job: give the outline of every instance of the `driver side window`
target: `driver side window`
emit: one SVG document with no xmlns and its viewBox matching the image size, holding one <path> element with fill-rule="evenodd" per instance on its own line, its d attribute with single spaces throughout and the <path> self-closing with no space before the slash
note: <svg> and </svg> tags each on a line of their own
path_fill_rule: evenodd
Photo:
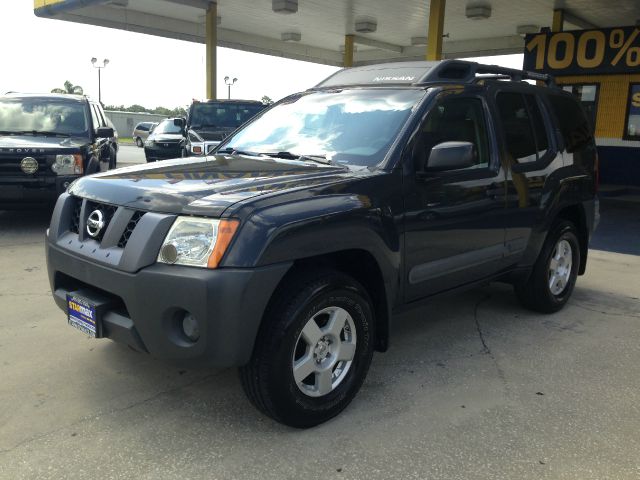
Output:
<svg viewBox="0 0 640 480">
<path fill-rule="evenodd" d="M 414 148 L 414 155 L 415 171 L 425 171 L 429 166 L 428 161 L 432 150 L 435 146 L 446 142 L 470 142 L 473 146 L 473 164 L 470 168 L 483 168 L 489 166 L 489 141 L 483 103 L 480 98 L 447 95 L 438 101 L 428 114 L 418 134 Z"/>
</svg>

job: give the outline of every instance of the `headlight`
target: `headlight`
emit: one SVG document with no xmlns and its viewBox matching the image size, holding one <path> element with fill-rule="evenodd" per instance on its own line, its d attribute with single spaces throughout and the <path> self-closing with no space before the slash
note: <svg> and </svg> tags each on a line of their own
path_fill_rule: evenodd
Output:
<svg viewBox="0 0 640 480">
<path fill-rule="evenodd" d="M 148 147 L 152 147 L 153 146 L 155 142 L 152 140 L 146 140 L 144 143 L 144 145 Z"/>
<path fill-rule="evenodd" d="M 64 154 L 62 155 L 57 155 L 54 162 L 51 167 L 52 171 L 59 175 L 64 175 L 83 174 L 83 166 L 82 155 L 78 154 Z"/>
<path fill-rule="evenodd" d="M 237 220 L 222 220 L 197 217 L 178 217 L 167 234 L 159 253 L 157 261 L 162 263 L 201 267 L 206 268 L 216 268 L 222 258 L 234 235 L 239 223 Z"/>
</svg>

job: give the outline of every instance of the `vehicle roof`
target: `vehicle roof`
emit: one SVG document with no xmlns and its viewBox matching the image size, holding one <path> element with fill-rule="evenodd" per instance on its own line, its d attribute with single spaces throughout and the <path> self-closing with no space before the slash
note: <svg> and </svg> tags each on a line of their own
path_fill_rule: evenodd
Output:
<svg viewBox="0 0 640 480">
<path fill-rule="evenodd" d="M 49 99 L 64 100 L 80 102 L 84 102 L 89 100 L 88 96 L 72 94 L 40 93 L 27 93 L 11 92 L 7 92 L 6 94 L 0 97 L 1 98 L 32 98 Z"/>
<path fill-rule="evenodd" d="M 475 83 L 483 79 L 509 80 L 517 82 L 527 79 L 543 81 L 549 86 L 554 85 L 553 77 L 544 74 L 460 60 L 445 60 L 441 61 L 425 61 L 397 62 L 371 65 L 341 69 L 318 84 L 312 89 L 331 88 L 349 86 L 377 86 L 390 85 L 413 86 L 425 86 L 433 84 L 450 83 L 460 84 Z"/>
</svg>

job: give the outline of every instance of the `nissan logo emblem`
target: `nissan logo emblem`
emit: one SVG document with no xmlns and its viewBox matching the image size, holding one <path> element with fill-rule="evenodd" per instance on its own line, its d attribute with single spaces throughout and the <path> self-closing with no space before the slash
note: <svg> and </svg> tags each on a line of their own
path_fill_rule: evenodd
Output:
<svg viewBox="0 0 640 480">
<path fill-rule="evenodd" d="M 99 210 L 94 210 L 89 216 L 87 220 L 86 231 L 91 237 L 96 238 L 104 227 L 105 223 L 104 218 L 104 214 Z"/>
</svg>

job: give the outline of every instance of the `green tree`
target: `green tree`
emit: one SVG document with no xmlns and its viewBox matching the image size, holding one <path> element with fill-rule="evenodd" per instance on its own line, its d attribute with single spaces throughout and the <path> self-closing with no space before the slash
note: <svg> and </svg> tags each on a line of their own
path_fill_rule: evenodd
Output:
<svg viewBox="0 0 640 480">
<path fill-rule="evenodd" d="M 55 88 L 51 90 L 51 93 L 67 94 L 71 94 L 82 95 L 83 93 L 83 89 L 81 86 L 72 84 L 69 80 L 64 82 L 64 88 Z"/>
<path fill-rule="evenodd" d="M 261 98 L 262 103 L 266 105 L 270 105 L 274 103 L 274 102 L 269 96 L 265 95 Z"/>
</svg>

